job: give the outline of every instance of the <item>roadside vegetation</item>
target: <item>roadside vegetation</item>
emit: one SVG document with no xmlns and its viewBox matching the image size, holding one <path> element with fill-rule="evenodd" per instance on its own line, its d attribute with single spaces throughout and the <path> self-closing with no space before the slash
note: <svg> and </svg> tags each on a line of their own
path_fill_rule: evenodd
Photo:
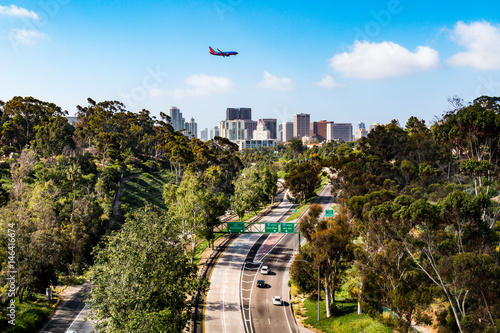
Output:
<svg viewBox="0 0 500 333">
<path fill-rule="evenodd" d="M 340 207 L 333 218 L 319 220 L 319 208 L 311 207 L 308 214 L 301 219 L 300 228 L 309 244 L 302 248 L 296 259 L 304 260 L 320 267 L 320 277 L 326 317 L 334 317 L 340 302 L 334 297 L 346 281 L 350 281 L 348 291 L 350 297 L 360 303 L 364 313 L 387 326 L 400 332 L 410 332 L 412 322 L 434 326 L 441 332 L 497 332 L 500 328 L 500 290 L 498 202 L 491 199 L 499 194 L 500 99 L 482 96 L 469 105 L 457 99 L 451 99 L 452 109 L 431 127 L 415 117 L 410 118 L 404 128 L 399 127 L 396 121 L 378 127 L 358 142 L 355 148 L 337 145 L 336 154 L 323 152 L 327 146 L 315 148 L 318 156 L 328 156 L 325 160 L 332 172 L 332 194 Z M 296 260 L 291 267 L 291 277 L 303 294 L 317 293 L 317 274 L 310 264 Z M 392 312 L 392 316 L 382 315 L 384 307 Z M 439 304 L 443 309 L 435 310 Z"/>
<path fill-rule="evenodd" d="M 156 331 L 168 324 L 177 332 L 187 328 L 200 295 L 209 287 L 205 278 L 198 276 L 197 262 L 202 249 L 212 237 L 212 228 L 229 209 L 241 219 L 274 201 L 278 176 L 283 177 L 292 197 L 305 207 L 324 182 L 330 181 L 336 208 L 334 218 L 319 219 L 321 211 L 312 205 L 299 226 L 308 243 L 296 257 L 320 267 L 320 287 L 317 291 L 317 271 L 307 263 L 296 261 L 291 265 L 291 276 L 300 293 L 307 296 L 304 305 L 308 323 L 314 321 L 314 294 L 321 293 L 321 329 L 341 331 L 341 326 L 363 325 L 361 331 L 386 332 L 384 327 L 408 333 L 412 322 L 434 325 L 440 332 L 494 332 L 500 330 L 499 203 L 491 199 L 499 195 L 500 98 L 483 96 L 468 104 L 452 98 L 452 108 L 430 127 L 414 116 L 401 128 L 396 121 L 380 126 L 356 143 L 333 142 L 307 149 L 298 138 L 274 148 L 239 151 L 236 145 L 223 137 L 205 142 L 189 138 L 170 126 L 167 114 L 152 117 L 147 109 L 134 114 L 118 101 L 96 102 L 89 98 L 86 106 L 77 106 L 77 123 L 69 124 L 64 110 L 54 104 L 29 97 L 15 97 L 0 105 L 0 257 L 1 271 L 17 270 L 15 296 L 8 296 L 7 274 L 0 275 L 0 331 L 32 332 L 39 322 L 46 320 L 52 310 L 32 304 L 31 297 L 49 286 L 78 280 L 87 275 L 94 286 L 90 296 L 100 331 Z M 16 328 L 8 324 L 7 303 L 14 298 L 17 306 Z M 351 315 L 358 302 L 363 307 L 364 316 Z M 15 259 L 7 250 L 15 237 Z M 389 317 L 382 315 L 384 307 L 396 315 Z M 330 179 L 322 170 L 330 169 Z"/>
</svg>

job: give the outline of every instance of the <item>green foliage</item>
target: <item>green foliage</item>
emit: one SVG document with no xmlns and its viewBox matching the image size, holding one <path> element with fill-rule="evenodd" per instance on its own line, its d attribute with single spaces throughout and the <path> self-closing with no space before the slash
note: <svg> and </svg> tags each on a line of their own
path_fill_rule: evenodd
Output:
<svg viewBox="0 0 500 333">
<path fill-rule="evenodd" d="M 197 267 L 191 264 L 178 245 L 181 231 L 164 216 L 154 212 L 149 207 L 134 214 L 126 221 L 121 230 L 109 236 L 104 246 L 96 250 L 96 262 L 92 269 L 90 281 L 93 285 L 90 297 L 92 305 L 92 315 L 98 329 L 102 332 L 126 331 L 177 332 L 184 330 L 191 316 L 191 309 L 198 301 L 195 296 L 197 291 L 204 291 L 207 287 L 207 281 L 197 277 Z"/>
<path fill-rule="evenodd" d="M 332 317 L 327 318 L 324 310 L 320 310 L 320 321 L 317 323 L 317 304 L 312 297 L 311 299 L 305 299 L 304 305 L 307 318 L 303 321 L 309 325 L 324 332 L 339 333 L 356 333 L 360 332 L 373 333 L 391 333 L 394 331 L 375 320 L 371 318 L 366 314 L 359 315 L 356 313 L 357 307 L 357 303 L 340 303 L 335 310 Z M 323 301 L 319 309 L 325 309 Z"/>
<path fill-rule="evenodd" d="M 285 177 L 286 186 L 288 187 L 294 197 L 296 197 L 299 201 L 301 203 L 315 195 L 315 191 L 321 182 L 321 179 L 319 174 L 320 170 L 320 167 L 316 166 L 309 162 L 305 162 L 296 166 L 295 164 L 291 164 L 289 173 Z"/>
<path fill-rule="evenodd" d="M 14 326 L 10 324 L 5 320 L 0 321 L 0 331 L 11 333 L 26 333 L 35 332 L 41 329 L 49 318 L 55 311 L 55 309 L 48 305 L 44 304 L 33 304 L 25 301 L 23 304 L 16 303 L 16 317 Z"/>
<path fill-rule="evenodd" d="M 149 204 L 150 204 L 161 210 L 167 211 L 167 207 L 162 196 L 164 184 L 174 183 L 176 177 L 171 173 L 167 171 L 164 171 L 159 173 L 143 173 L 129 178 L 124 187 L 123 194 L 120 199 L 121 202 L 125 203 L 128 208 L 127 211 L 120 209 L 121 213 L 124 215 L 128 212 L 139 209 Z"/>
</svg>

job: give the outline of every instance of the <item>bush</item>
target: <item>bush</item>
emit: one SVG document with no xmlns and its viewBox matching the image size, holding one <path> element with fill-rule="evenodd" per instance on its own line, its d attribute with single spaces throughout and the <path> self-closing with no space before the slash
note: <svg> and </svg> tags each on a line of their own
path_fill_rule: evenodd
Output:
<svg viewBox="0 0 500 333">
<path fill-rule="evenodd" d="M 431 317 L 427 314 L 419 311 L 416 316 L 415 319 L 415 320 L 417 323 L 418 324 L 430 325 L 432 324 L 432 320 Z"/>
<path fill-rule="evenodd" d="M 48 320 L 49 312 L 40 308 L 36 307 L 32 305 L 27 305 L 24 311 L 19 314 L 15 321 L 16 325 L 11 328 L 10 332 L 37 332 L 44 324 Z"/>
</svg>

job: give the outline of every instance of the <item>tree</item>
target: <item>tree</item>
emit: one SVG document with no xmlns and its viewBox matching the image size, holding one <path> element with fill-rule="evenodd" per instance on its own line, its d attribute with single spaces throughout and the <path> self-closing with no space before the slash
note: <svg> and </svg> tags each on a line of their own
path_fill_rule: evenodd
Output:
<svg viewBox="0 0 500 333">
<path fill-rule="evenodd" d="M 354 257 L 353 256 L 354 247 L 352 243 L 352 233 L 346 215 L 342 214 L 337 214 L 333 219 L 318 221 L 318 217 L 322 210 L 321 205 L 312 205 L 308 217 L 302 219 L 299 227 L 301 232 L 305 232 L 305 236 L 308 240 L 308 244 L 302 248 L 296 259 L 305 260 L 314 264 L 320 268 L 320 277 L 325 295 L 327 317 L 331 317 L 331 304 L 335 304 L 335 291 L 340 287 L 342 280 L 342 276 L 350 265 Z M 302 290 L 307 291 L 313 290 L 317 275 L 312 273 L 307 264 L 300 262 L 295 262 L 291 267 L 290 273 L 292 277 Z"/>
<path fill-rule="evenodd" d="M 286 186 L 289 188 L 293 196 L 294 196 L 298 199 L 300 203 L 304 203 L 308 199 L 315 195 L 315 190 L 321 183 L 321 179 L 319 173 L 320 169 L 318 166 L 314 166 L 309 162 L 305 162 L 296 166 L 295 164 L 291 164 L 289 173 L 285 177 Z"/>
<path fill-rule="evenodd" d="M 235 211 L 241 220 L 245 214 L 245 212 L 251 210 L 255 213 L 261 204 L 261 184 L 260 176 L 254 168 L 248 168 L 243 170 L 243 171 L 238 178 L 234 180 L 234 184 L 235 192 L 232 199 L 232 206 Z"/>
<path fill-rule="evenodd" d="M 95 321 L 97 329 L 102 332 L 180 332 L 185 329 L 191 317 L 191 309 L 199 301 L 196 296 L 198 291 L 205 292 L 209 283 L 203 278 L 198 278 L 196 265 L 191 264 L 178 245 L 180 230 L 171 225 L 167 219 L 149 208 L 145 208 L 132 215 L 125 223 L 122 229 L 106 238 L 105 246 L 95 250 L 96 263 L 92 268 L 90 280 L 93 286 L 90 295 L 90 300 L 93 310 L 91 316 Z"/>
<path fill-rule="evenodd" d="M 403 129 L 397 125 L 397 121 L 393 120 L 390 124 L 377 126 L 375 130 L 371 131 L 367 136 L 360 139 L 359 144 L 360 151 L 370 154 L 380 156 L 384 162 L 389 162 L 392 160 L 397 160 L 399 161 L 405 158 L 406 154 L 404 147 L 406 142 L 406 134 Z"/>
<path fill-rule="evenodd" d="M 470 300 L 470 295 L 476 287 L 469 284 L 457 277 L 464 276 L 465 265 L 460 266 L 463 273 L 459 273 L 454 261 L 468 253 L 479 253 L 492 256 L 498 238 L 481 219 L 480 208 L 475 199 L 463 192 L 452 192 L 445 198 L 439 201 L 437 205 L 432 205 L 423 199 L 415 200 L 405 196 L 398 197 L 392 202 L 386 202 L 373 207 L 367 215 L 367 223 L 373 226 L 369 229 L 372 237 L 386 237 L 388 241 L 394 241 L 412 261 L 413 265 L 424 274 L 430 283 L 439 289 L 447 300 L 449 304 L 460 331 L 464 331 L 461 325 L 461 318 L 467 317 Z M 474 267 L 467 267 L 468 272 L 474 272 Z M 491 283 L 491 279 L 484 284 Z"/>
<path fill-rule="evenodd" d="M 4 133 L 3 138 L 7 140 L 3 144 L 10 145 L 14 143 L 17 147 L 19 152 L 27 144 L 34 139 L 37 132 L 36 127 L 46 123 L 58 116 L 66 116 L 68 111 L 64 111 L 58 106 L 53 103 L 44 102 L 31 97 L 26 97 L 14 96 L 11 100 L 7 101 L 3 107 L 2 122 L 4 125 L 3 129 Z M 11 132 L 14 130 L 20 132 Z"/>
<path fill-rule="evenodd" d="M 300 220 L 299 225 L 299 230 L 302 235 L 310 242 L 312 241 L 312 235 L 315 233 L 317 225 L 320 223 L 319 218 L 323 210 L 322 206 L 317 204 L 313 204 L 309 206 L 307 215 L 303 216 Z"/>
<path fill-rule="evenodd" d="M 500 114 L 498 111 L 498 97 L 493 97 L 481 96 L 470 105 L 453 110 L 446 113 L 441 121 L 437 122 L 433 127 L 433 134 L 437 141 L 446 146 L 457 156 L 459 160 L 466 159 L 480 161 L 487 161 L 491 167 L 486 173 L 486 178 L 489 182 L 492 176 L 498 169 L 500 161 L 500 153 L 499 149 L 500 141 Z M 486 193 L 489 193 L 489 186 L 487 186 Z"/>
<path fill-rule="evenodd" d="M 42 156 L 47 157 L 57 155 L 62 153 L 64 147 L 68 146 L 73 149 L 75 148 L 75 143 L 73 139 L 74 129 L 68 122 L 67 119 L 59 115 L 55 116 L 57 117 L 51 119 L 40 125 L 35 127 L 36 131 L 35 144 L 36 149 Z"/>
<path fill-rule="evenodd" d="M 342 285 L 342 276 L 351 264 L 354 258 L 353 253 L 354 247 L 352 243 L 353 237 L 346 215 L 341 214 L 337 214 L 332 220 L 324 220 L 318 225 L 317 230 L 311 237 L 310 250 L 314 259 L 314 263 L 320 267 L 320 276 L 322 276 L 325 295 L 327 317 L 331 316 L 330 305 L 335 303 L 335 291 Z"/>
</svg>

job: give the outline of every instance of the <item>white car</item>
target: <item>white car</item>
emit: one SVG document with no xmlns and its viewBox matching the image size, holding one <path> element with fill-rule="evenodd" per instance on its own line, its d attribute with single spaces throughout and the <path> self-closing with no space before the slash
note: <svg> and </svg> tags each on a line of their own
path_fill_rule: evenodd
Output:
<svg viewBox="0 0 500 333">
<path fill-rule="evenodd" d="M 261 274 L 266 275 L 270 274 L 269 273 L 269 269 L 268 266 L 262 266 L 261 269 Z"/>
<path fill-rule="evenodd" d="M 282 301 L 280 296 L 273 296 L 273 305 L 282 305 Z"/>
</svg>

